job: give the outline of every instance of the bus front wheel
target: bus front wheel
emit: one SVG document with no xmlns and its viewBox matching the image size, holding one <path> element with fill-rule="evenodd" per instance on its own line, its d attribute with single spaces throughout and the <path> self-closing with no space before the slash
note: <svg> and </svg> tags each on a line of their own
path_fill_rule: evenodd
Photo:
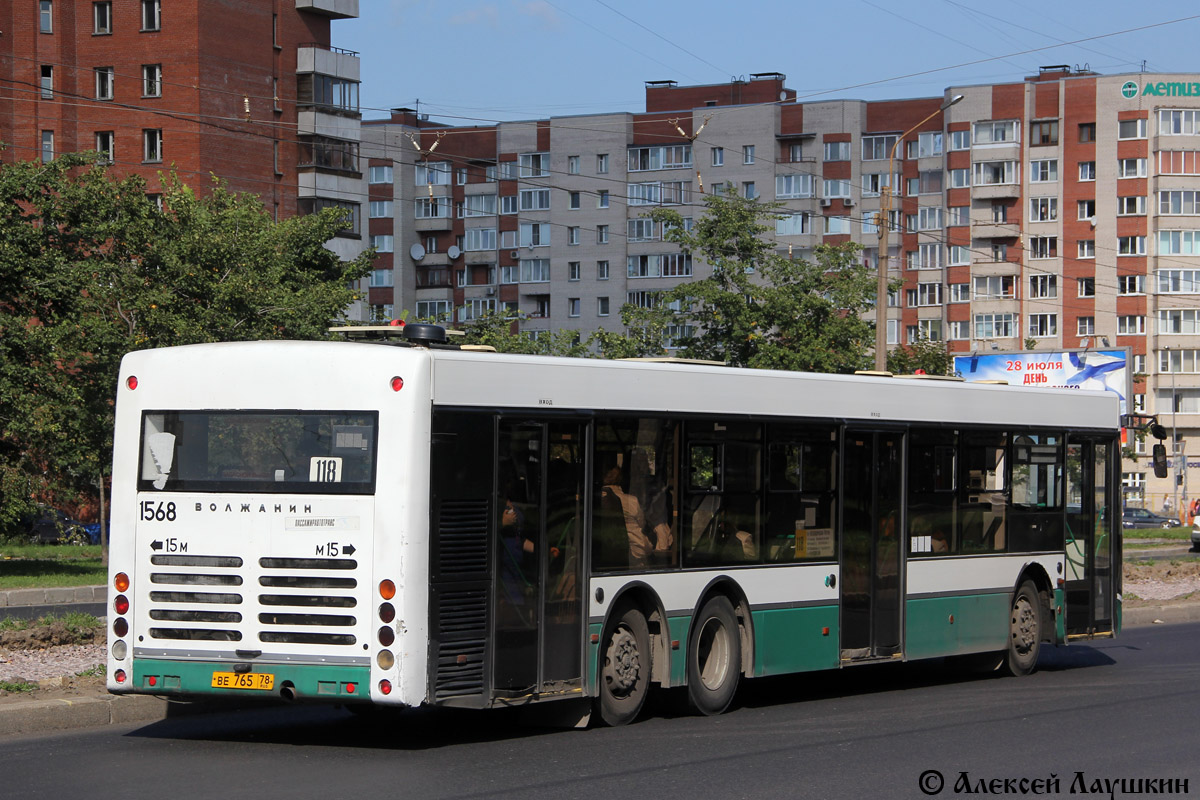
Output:
<svg viewBox="0 0 1200 800">
<path fill-rule="evenodd" d="M 687 665 L 688 695 L 691 706 L 703 715 L 716 715 L 725 711 L 733 698 L 739 682 L 741 662 L 739 629 L 733 607 L 728 598 L 716 595 L 707 601 L 694 621 L 693 633 L 690 638 Z"/>
<path fill-rule="evenodd" d="M 1005 671 L 1014 676 L 1027 675 L 1033 671 L 1039 655 L 1041 635 L 1040 602 L 1036 588 L 1031 581 L 1025 581 L 1020 586 L 1014 596 L 1010 618 L 1010 638 L 1007 656 L 1004 663 Z"/>
<path fill-rule="evenodd" d="M 651 670 L 648 626 L 642 614 L 634 608 L 627 608 L 609 627 L 603 640 L 605 648 L 600 678 L 600 715 L 604 723 L 611 726 L 625 725 L 633 721 L 640 713 L 648 692 Z"/>
</svg>

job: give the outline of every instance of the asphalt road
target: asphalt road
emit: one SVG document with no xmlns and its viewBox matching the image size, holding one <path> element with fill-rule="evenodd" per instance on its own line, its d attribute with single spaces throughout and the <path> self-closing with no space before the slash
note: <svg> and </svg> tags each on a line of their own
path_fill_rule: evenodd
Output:
<svg viewBox="0 0 1200 800">
<path fill-rule="evenodd" d="M 20 798 L 333 798 L 667 798 L 926 797 L 917 782 L 936 788 L 935 769 L 944 781 L 940 797 L 967 796 L 953 789 L 964 773 L 978 795 L 981 781 L 1012 779 L 1010 795 L 1021 796 L 1019 780 L 1043 780 L 1041 796 L 1108 795 L 1095 780 L 1188 779 L 1191 794 L 1200 794 L 1200 761 L 1197 757 L 1196 713 L 1200 705 L 1200 624 L 1137 628 L 1117 639 L 1044 652 L 1038 673 L 1023 679 L 969 676 L 942 662 L 855 668 L 833 673 L 745 683 L 732 710 L 720 718 L 698 718 L 679 713 L 667 696 L 641 722 L 622 729 L 554 730 L 522 726 L 510 712 L 425 711 L 363 720 L 336 708 L 293 707 L 176 718 L 143 727 L 115 726 L 87 732 L 21 739 L 0 737 L 1 795 Z"/>
</svg>

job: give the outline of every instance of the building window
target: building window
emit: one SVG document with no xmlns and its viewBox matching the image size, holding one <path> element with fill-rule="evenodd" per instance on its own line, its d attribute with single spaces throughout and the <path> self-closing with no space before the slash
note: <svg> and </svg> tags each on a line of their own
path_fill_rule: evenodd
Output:
<svg viewBox="0 0 1200 800">
<path fill-rule="evenodd" d="M 1093 316 L 1081 316 L 1077 318 L 1077 336 L 1090 336 L 1095 334 L 1095 320 Z"/>
<path fill-rule="evenodd" d="M 1079 240 L 1077 243 L 1078 250 L 1077 257 L 1081 259 L 1095 259 L 1095 240 Z"/>
<path fill-rule="evenodd" d="M 386 288 L 394 285 L 394 271 L 390 268 L 372 270 L 369 276 L 369 287 L 374 288 Z"/>
<path fill-rule="evenodd" d="M 743 196 L 745 199 L 752 200 L 757 198 L 756 183 L 752 181 L 745 181 L 742 186 L 743 190 Z"/>
<path fill-rule="evenodd" d="M 950 188 L 966 188 L 971 186 L 971 171 L 965 168 L 950 169 Z"/>
<path fill-rule="evenodd" d="M 601 260 L 597 262 L 597 280 L 609 280 L 610 274 L 609 260 Z"/>
<path fill-rule="evenodd" d="M 568 308 L 568 317 L 579 317 L 581 314 L 581 298 L 568 298 L 567 304 Z"/>
<path fill-rule="evenodd" d="M 1035 338 L 1044 338 L 1057 336 L 1057 314 L 1047 313 L 1029 315 L 1028 336 Z"/>
<path fill-rule="evenodd" d="M 461 167 L 455 170 L 455 179 L 456 185 L 466 185 L 468 182 L 468 171 L 466 167 Z"/>
<path fill-rule="evenodd" d="M 991 121 L 975 123 L 974 128 L 973 144 L 977 146 L 981 145 L 1014 143 L 1019 141 L 1019 122 L 1014 120 L 1006 121 Z"/>
<path fill-rule="evenodd" d="M 824 179 L 823 184 L 822 197 L 829 198 L 851 198 L 851 181 L 842 179 Z"/>
<path fill-rule="evenodd" d="M 580 157 L 577 155 L 568 156 L 568 174 L 576 175 L 580 174 Z"/>
<path fill-rule="evenodd" d="M 1200 113 L 1194 109 L 1160 109 L 1158 115 L 1159 135 L 1194 135 L 1200 132 Z"/>
<path fill-rule="evenodd" d="M 1162 191 L 1158 192 L 1159 200 L 1159 215 L 1183 215 L 1190 216 L 1200 214 L 1200 191 L 1192 190 L 1181 190 L 1179 191 Z"/>
<path fill-rule="evenodd" d="M 1139 139 L 1143 139 L 1147 138 L 1147 133 L 1148 119 L 1144 119 L 1122 120 L 1118 121 L 1118 140 Z"/>
<path fill-rule="evenodd" d="M 597 312 L 598 316 L 610 316 L 610 307 L 609 296 L 597 297 Z"/>
<path fill-rule="evenodd" d="M 568 262 L 568 281 L 579 281 L 581 278 L 581 262 L 576 261 Z"/>
<path fill-rule="evenodd" d="M 540 282 L 550 282 L 550 263 L 549 259 L 524 259 L 520 261 L 520 280 L 523 283 Z"/>
<path fill-rule="evenodd" d="M 1117 277 L 1117 295 L 1140 295 L 1144 294 L 1145 281 L 1146 275 L 1122 275 Z"/>
<path fill-rule="evenodd" d="M 580 230 L 579 226 L 570 226 L 568 229 L 568 246 L 576 246 L 580 244 Z"/>
<path fill-rule="evenodd" d="M 40 95 L 42 99 L 53 99 L 54 93 L 53 66 L 47 65 L 42 65 L 40 69 Z"/>
<path fill-rule="evenodd" d="M 100 154 L 100 163 L 112 163 L 114 159 L 115 143 L 114 131 L 102 131 L 95 134 L 95 149 Z"/>
<path fill-rule="evenodd" d="M 629 219 L 627 225 L 627 241 L 631 243 L 651 241 L 656 241 L 659 239 L 658 224 L 654 219 L 642 217 L 644 218 Z"/>
<path fill-rule="evenodd" d="M 974 319 L 975 334 L 973 338 L 982 339 L 1011 338 L 1016 335 L 1016 324 L 1015 313 L 997 313 L 995 314 L 975 314 Z"/>
<path fill-rule="evenodd" d="M 1084 143 L 1091 142 L 1095 142 L 1096 138 L 1096 125 L 1093 121 L 1089 123 L 1083 123 L 1079 124 L 1079 142 Z"/>
<path fill-rule="evenodd" d="M 1077 201 L 1078 220 L 1090 220 L 1095 218 L 1096 212 L 1096 201 L 1091 199 Z"/>
<path fill-rule="evenodd" d="M 550 225 L 547 223 L 520 223 L 519 229 L 520 237 L 520 246 L 529 248 L 546 246 L 550 246 Z"/>
<path fill-rule="evenodd" d="M 143 81 L 143 97 L 160 97 L 162 92 L 162 68 L 160 64 L 142 65 Z"/>
<path fill-rule="evenodd" d="M 538 177 L 549 177 L 549 153 L 525 153 L 518 156 L 519 164 L 519 174 L 521 178 Z"/>
<path fill-rule="evenodd" d="M 520 211 L 550 210 L 550 189 L 522 189 L 520 192 Z"/>
<path fill-rule="evenodd" d="M 597 154 L 597 174 L 607 174 L 609 171 L 609 154 Z"/>
<path fill-rule="evenodd" d="M 141 30 L 144 32 L 161 30 L 161 0 L 142 0 L 142 11 Z"/>
<path fill-rule="evenodd" d="M 1018 164 L 1014 161 L 998 161 L 994 162 L 974 162 L 973 167 L 973 184 L 977 186 L 992 185 L 1009 185 L 1018 183 Z"/>
<path fill-rule="evenodd" d="M 802 162 L 803 160 L 803 148 L 802 143 L 792 143 L 788 145 L 788 160 L 793 163 Z"/>
<path fill-rule="evenodd" d="M 300 136 L 298 166 L 304 167 L 311 166 L 354 172 L 359 172 L 359 142 L 312 135 Z"/>
<path fill-rule="evenodd" d="M 1118 216 L 1144 216 L 1146 213 L 1146 196 L 1125 196 L 1123 197 L 1118 197 L 1117 212 Z"/>
<path fill-rule="evenodd" d="M 610 208 L 610 194 L 608 190 L 599 190 L 598 195 L 597 208 Z"/>
<path fill-rule="evenodd" d="M 1015 281 L 1013 276 L 978 276 L 973 279 L 974 300 L 991 299 L 1012 299 L 1015 295 L 1014 289 Z"/>
<path fill-rule="evenodd" d="M 1058 217 L 1058 201 L 1057 197 L 1036 197 L 1030 199 L 1030 222 L 1049 222 L 1056 221 Z"/>
<path fill-rule="evenodd" d="M 437 322 L 448 321 L 450 314 L 450 301 L 446 300 L 433 300 L 431 301 L 417 301 L 415 315 L 418 320 L 425 320 L 433 322 Z"/>
<path fill-rule="evenodd" d="M 144 162 L 151 163 L 161 162 L 163 159 L 163 136 L 162 129 L 143 129 L 144 153 Z"/>
<path fill-rule="evenodd" d="M 105 0 L 102 2 L 94 2 L 93 6 L 94 26 L 93 33 L 97 35 L 108 34 L 112 34 L 112 4 L 110 0 Z"/>
<path fill-rule="evenodd" d="M 776 199 L 808 198 L 813 196 L 814 177 L 809 174 L 788 174 L 776 176 Z"/>
<path fill-rule="evenodd" d="M 39 29 L 41 33 L 53 33 L 53 4 L 52 0 L 40 0 L 39 21 Z"/>
<path fill-rule="evenodd" d="M 609 241 L 609 225 L 597 225 L 597 244 L 607 244 Z"/>
<path fill-rule="evenodd" d="M 306 106 L 316 106 L 354 113 L 359 112 L 359 91 L 360 85 L 358 81 L 315 73 L 305 73 L 297 76 L 297 103 Z"/>
<path fill-rule="evenodd" d="M 851 144 L 848 140 L 844 142 L 824 142 L 824 161 L 846 161 L 850 160 L 850 154 Z"/>
<path fill-rule="evenodd" d="M 1048 259 L 1057 257 L 1057 237 L 1053 236 L 1049 237 L 1031 237 L 1029 241 L 1029 259 Z"/>
<path fill-rule="evenodd" d="M 342 210 L 345 215 L 344 227 L 338 231 L 337 236 L 356 238 L 360 237 L 360 204 L 351 202 L 319 197 L 303 197 L 298 200 L 299 213 L 303 215 L 314 214 L 326 208 L 334 208 Z M 426 247 L 427 251 L 436 252 L 436 248 Z M 436 239 L 432 244 L 436 245 Z"/>
<path fill-rule="evenodd" d="M 811 233 L 810 224 L 810 215 L 806 212 L 796 212 L 776 217 L 775 227 L 777 235 L 802 235 Z"/>
<path fill-rule="evenodd" d="M 1143 158 L 1127 158 L 1118 160 L 1118 178 L 1144 178 L 1147 174 L 1147 159 Z"/>
<path fill-rule="evenodd" d="M 1143 256 L 1146 254 L 1145 243 L 1145 236 L 1127 236 L 1118 238 L 1118 256 Z"/>
<path fill-rule="evenodd" d="M 577 191 L 569 192 L 569 208 L 573 210 L 577 210 L 581 208 L 581 193 Z"/>
<path fill-rule="evenodd" d="M 1058 143 L 1058 128 L 1059 124 L 1057 120 L 1047 120 L 1043 121 L 1035 121 L 1031 123 L 1030 146 L 1044 145 L 1054 145 Z"/>
<path fill-rule="evenodd" d="M 389 184 L 393 183 L 393 166 L 382 165 L 384 166 L 373 166 L 369 167 L 369 183 L 374 184 Z"/>
<path fill-rule="evenodd" d="M 971 134 L 970 130 L 963 130 L 959 131 L 954 131 L 950 133 L 950 151 L 960 151 L 969 149 L 971 145 Z"/>
<path fill-rule="evenodd" d="M 369 218 L 389 218 L 393 216 L 393 201 L 388 200 L 386 201 L 371 201 L 369 205 Z M 448 214 L 443 214 L 440 216 L 448 216 Z M 420 212 L 418 209 L 418 216 Z"/>
<path fill-rule="evenodd" d="M 1029 296 L 1032 299 L 1051 299 L 1057 297 L 1057 275 L 1032 275 L 1029 280 L 1030 291 Z"/>
<path fill-rule="evenodd" d="M 1031 162 L 1031 172 L 1029 178 L 1030 182 L 1054 182 L 1058 180 L 1058 159 L 1047 159 L 1045 160 L 1036 160 Z"/>
<path fill-rule="evenodd" d="M 755 145 L 745 145 L 742 147 L 743 157 L 743 164 L 749 165 L 755 163 Z"/>
<path fill-rule="evenodd" d="M 1095 277 L 1077 278 L 1077 296 L 1081 298 L 1088 298 L 1095 297 Z"/>
<path fill-rule="evenodd" d="M 394 249 L 394 235 L 374 235 L 372 238 L 372 246 L 380 253 L 391 253 Z"/>
<path fill-rule="evenodd" d="M 969 302 L 970 298 L 970 285 L 967 283 L 954 283 L 949 285 L 949 298 L 948 302 L 953 303 L 960 303 Z"/>
<path fill-rule="evenodd" d="M 1146 333 L 1145 326 L 1145 317 L 1141 315 L 1119 315 L 1117 321 L 1117 331 L 1118 335 L 1143 335 Z"/>
<path fill-rule="evenodd" d="M 43 163 L 51 162 L 54 157 L 54 135 L 53 131 L 45 130 L 41 132 L 41 159 Z"/>
<path fill-rule="evenodd" d="M 115 73 L 113 67 L 99 67 L 94 69 L 95 81 L 95 99 L 102 100 L 112 100 L 114 89 L 114 77 Z"/>
<path fill-rule="evenodd" d="M 1078 162 L 1079 178 L 1080 181 L 1096 181 L 1095 163 L 1094 161 Z"/>
<path fill-rule="evenodd" d="M 711 165 L 715 167 L 723 166 L 724 160 L 724 153 L 722 147 L 713 147 L 711 150 Z"/>
</svg>

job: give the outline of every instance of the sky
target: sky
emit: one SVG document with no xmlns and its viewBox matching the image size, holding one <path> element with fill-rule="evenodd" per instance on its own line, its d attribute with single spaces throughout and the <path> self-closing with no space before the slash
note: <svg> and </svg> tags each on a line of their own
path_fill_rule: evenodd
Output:
<svg viewBox="0 0 1200 800">
<path fill-rule="evenodd" d="M 893 99 L 941 95 L 947 86 L 1019 81 L 1046 65 L 1069 64 L 1101 73 L 1152 72 L 1200 72 L 1200 4 L 1183 0 L 1050 0 L 777 0 L 440 0 L 360 0 L 360 18 L 332 22 L 332 44 L 359 52 L 362 70 L 361 103 L 364 120 L 387 118 L 390 107 L 417 107 L 437 122 L 465 125 L 603 112 L 644 110 L 644 82 L 675 79 L 680 85 L 722 83 L 754 73 L 783 72 L 800 99 Z"/>
</svg>

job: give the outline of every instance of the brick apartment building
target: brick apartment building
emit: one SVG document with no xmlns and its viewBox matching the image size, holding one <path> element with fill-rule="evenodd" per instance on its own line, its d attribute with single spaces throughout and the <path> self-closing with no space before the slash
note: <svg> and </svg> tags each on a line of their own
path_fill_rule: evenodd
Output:
<svg viewBox="0 0 1200 800">
<path fill-rule="evenodd" d="M 686 218 L 701 213 L 700 193 L 733 191 L 784 204 L 787 216 L 776 223 L 777 249 L 806 258 L 819 242 L 860 242 L 868 265 L 877 266 L 880 187 L 894 186 L 890 272 L 905 285 L 889 303 L 888 342 L 894 345 L 923 335 L 948 342 L 953 353 L 1023 350 L 1028 339 L 1040 350 L 1129 347 L 1133 354 L 1135 409 L 1158 413 L 1187 449 L 1200 433 L 1200 83 L 1195 75 L 1132 74 L 1109 76 L 1049 66 L 1018 83 L 947 87 L 944 96 L 886 101 L 834 100 L 798 102 L 780 73 L 767 73 L 720 85 L 679 86 L 669 80 L 646 83 L 646 112 L 618 112 L 466 127 L 443 127 L 400 108 L 387 120 L 363 122 L 363 141 L 369 161 L 369 235 L 381 251 L 371 281 L 370 302 L 380 318 L 407 309 L 418 317 L 463 322 L 487 309 L 518 309 L 530 315 L 522 330 L 617 328 L 622 303 L 652 303 L 656 292 L 706 274 L 706 266 L 679 253 L 643 215 L 652 205 L 674 205 Z M 1154 480 L 1144 461 L 1128 461 L 1123 478 L 1128 494 L 1154 504 L 1186 494 L 1188 484 Z M 889 177 L 889 157 L 898 136 L 960 93 L 962 98 L 902 141 Z M 1200 472 L 1190 483 L 1200 493 Z"/>
<path fill-rule="evenodd" d="M 151 194 L 159 185 L 158 172 L 174 169 L 184 181 L 199 189 L 208 184 L 210 172 L 225 180 L 232 191 L 256 193 L 278 218 L 330 205 L 344 206 L 354 213 L 353 227 L 328 245 L 346 259 L 363 250 L 361 231 L 362 176 L 358 163 L 360 116 L 358 101 L 359 61 L 357 54 L 330 46 L 332 20 L 358 17 L 358 0 L 186 0 L 164 3 L 159 0 L 15 0 L 0 4 L 0 139 L 6 146 L 0 160 L 49 159 L 59 153 L 96 149 L 120 172 L 142 175 Z"/>
</svg>

